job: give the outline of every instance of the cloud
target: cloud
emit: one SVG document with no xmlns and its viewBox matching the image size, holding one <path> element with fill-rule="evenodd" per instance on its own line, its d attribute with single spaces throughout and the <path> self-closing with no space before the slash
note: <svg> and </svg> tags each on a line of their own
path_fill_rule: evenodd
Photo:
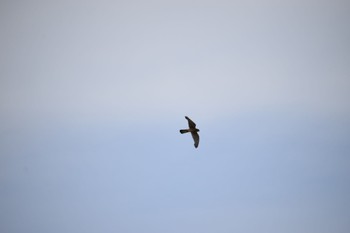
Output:
<svg viewBox="0 0 350 233">
<path fill-rule="evenodd" d="M 350 34 L 344 30 L 345 16 L 341 4 L 321 5 L 316 9 L 306 4 L 304 11 L 297 8 L 298 4 L 290 8 L 282 4 L 280 9 L 270 5 L 256 9 L 251 5 L 210 8 L 168 8 L 162 5 L 154 9 L 125 5 L 126 12 L 103 4 L 95 11 L 92 5 L 80 10 L 71 7 L 67 16 L 65 7 L 52 8 L 47 6 L 40 9 L 29 8 L 23 11 L 27 17 L 10 21 L 5 25 L 14 29 L 5 39 L 16 44 L 5 49 L 10 56 L 4 63 L 1 92 L 1 108 L 7 118 L 48 117 L 72 119 L 90 118 L 95 119 L 118 118 L 126 120 L 133 116 L 154 117 L 188 112 L 213 117 L 222 117 L 242 111 L 293 109 L 297 111 L 313 111 L 321 113 L 349 114 L 348 96 L 349 74 L 347 41 L 342 39 Z M 88 15 L 89 9 L 95 14 Z"/>
</svg>

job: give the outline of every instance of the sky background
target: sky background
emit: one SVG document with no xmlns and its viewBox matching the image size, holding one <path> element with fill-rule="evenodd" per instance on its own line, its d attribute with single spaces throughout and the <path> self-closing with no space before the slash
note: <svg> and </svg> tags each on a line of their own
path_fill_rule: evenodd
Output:
<svg viewBox="0 0 350 233">
<path fill-rule="evenodd" d="M 50 1 L 12 1 L 2 0 L 0 7 L 0 233 L 118 232 L 125 233 L 230 233 L 234 232 L 257 233 L 346 233 L 350 231 L 350 7 L 350 2 L 343 0 L 296 0 L 226 1 L 222 0 L 184 1 L 80 1 L 76 0 Z M 198 124 L 201 140 L 196 150 L 190 135 L 181 135 L 177 130 L 187 127 L 186 114 Z"/>
</svg>

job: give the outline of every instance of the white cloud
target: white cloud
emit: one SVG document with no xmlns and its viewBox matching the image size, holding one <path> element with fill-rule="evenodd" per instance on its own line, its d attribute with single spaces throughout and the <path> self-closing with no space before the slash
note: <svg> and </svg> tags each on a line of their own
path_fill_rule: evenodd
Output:
<svg viewBox="0 0 350 233">
<path fill-rule="evenodd" d="M 92 5 L 80 10 L 69 9 L 68 17 L 64 7 L 23 10 L 28 20 L 18 19 L 7 24 L 7 28 L 13 27 L 6 40 L 16 44 L 5 49 L 10 56 L 3 64 L 1 108 L 7 117 L 60 117 L 78 120 L 82 118 L 116 118 L 127 119 L 131 116 L 153 116 L 177 114 L 192 112 L 212 117 L 230 115 L 237 111 L 253 111 L 257 109 L 274 109 L 293 108 L 297 111 L 314 111 L 324 113 L 349 114 L 348 93 L 350 69 L 347 63 L 349 47 L 343 38 L 350 35 L 344 28 L 342 5 L 328 3 L 333 7 L 320 6 L 315 9 L 311 5 L 301 10 L 297 7 L 263 7 L 255 9 L 253 4 L 249 6 L 205 8 L 176 8 L 171 7 L 147 8 L 126 5 L 125 12 L 116 7 L 101 7 L 95 10 Z"/>
</svg>

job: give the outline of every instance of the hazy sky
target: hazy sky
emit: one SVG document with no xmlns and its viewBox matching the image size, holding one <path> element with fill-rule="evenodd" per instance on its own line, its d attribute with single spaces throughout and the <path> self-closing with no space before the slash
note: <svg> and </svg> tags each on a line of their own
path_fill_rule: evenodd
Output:
<svg viewBox="0 0 350 233">
<path fill-rule="evenodd" d="M 130 233 L 184 233 L 188 232 L 219 233 L 245 232 L 250 233 L 346 233 L 350 231 L 350 28 L 350 2 L 343 0 L 295 0 L 227 1 L 221 0 L 189 1 L 78 1 L 0 1 L 0 232 L 9 233 L 113 232 Z M 185 114 L 193 119 L 201 131 L 199 148 L 195 149 L 190 135 L 181 135 L 178 130 L 187 126 Z"/>
</svg>

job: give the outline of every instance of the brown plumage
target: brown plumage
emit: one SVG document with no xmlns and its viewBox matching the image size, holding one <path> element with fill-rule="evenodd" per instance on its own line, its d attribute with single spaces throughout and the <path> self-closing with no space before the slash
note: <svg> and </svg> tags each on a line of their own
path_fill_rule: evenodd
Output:
<svg viewBox="0 0 350 233">
<path fill-rule="evenodd" d="M 196 128 L 196 125 L 189 117 L 185 116 L 185 117 L 188 121 L 189 129 L 181 129 L 180 132 L 182 134 L 190 132 L 194 141 L 194 145 L 196 149 L 197 148 L 199 143 L 199 136 L 197 132 L 201 131 L 200 130 Z"/>
</svg>

